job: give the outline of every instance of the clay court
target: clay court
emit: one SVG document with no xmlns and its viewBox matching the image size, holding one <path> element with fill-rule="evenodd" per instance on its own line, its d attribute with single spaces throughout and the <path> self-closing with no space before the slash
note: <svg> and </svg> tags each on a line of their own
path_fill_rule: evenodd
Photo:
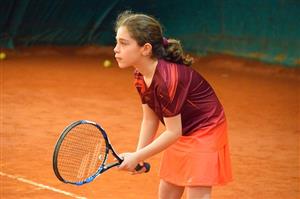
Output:
<svg viewBox="0 0 300 199">
<path fill-rule="evenodd" d="M 106 129 L 117 152 L 134 151 L 137 142 L 141 112 L 140 99 L 134 87 L 131 69 L 120 70 L 114 62 L 111 48 L 100 49 L 92 47 L 78 48 L 56 48 L 37 47 L 33 48 L 20 48 L 9 52 L 6 60 L 1 61 L 1 119 L 0 134 L 1 142 L 0 195 L 2 199 L 31 198 L 69 198 L 150 199 L 157 198 L 158 172 L 161 153 L 148 160 L 152 166 L 151 173 L 135 176 L 114 169 L 98 178 L 92 183 L 79 187 L 61 183 L 55 176 L 52 169 L 52 158 L 54 146 L 61 132 L 67 124 L 80 119 L 88 119 L 98 122 Z M 258 198 L 295 199 L 299 198 L 299 84 L 299 71 L 228 56 L 213 55 L 203 58 L 197 58 L 194 67 L 211 83 L 224 106 L 229 122 L 229 132 L 234 181 L 223 187 L 214 187 L 212 198 L 229 199 L 249 199 Z M 113 67 L 106 68 L 101 65 L 105 59 L 113 60 Z"/>
</svg>

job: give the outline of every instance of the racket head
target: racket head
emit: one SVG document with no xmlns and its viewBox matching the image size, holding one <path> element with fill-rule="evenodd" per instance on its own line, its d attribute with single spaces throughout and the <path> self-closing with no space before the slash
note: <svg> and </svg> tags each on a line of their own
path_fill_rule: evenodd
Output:
<svg viewBox="0 0 300 199">
<path fill-rule="evenodd" d="M 71 124 L 64 129 L 56 144 L 54 151 L 53 158 L 53 169 L 55 174 L 59 180 L 63 182 L 72 184 L 79 185 L 92 181 L 95 177 L 99 175 L 105 164 L 109 152 L 109 148 L 110 144 L 106 133 L 102 127 L 94 122 L 86 120 L 79 120 Z"/>
</svg>

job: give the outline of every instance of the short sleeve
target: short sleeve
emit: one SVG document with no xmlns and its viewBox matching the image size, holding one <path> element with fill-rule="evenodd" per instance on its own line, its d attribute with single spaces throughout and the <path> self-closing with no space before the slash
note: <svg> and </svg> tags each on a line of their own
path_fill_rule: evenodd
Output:
<svg viewBox="0 0 300 199">
<path fill-rule="evenodd" d="M 134 85 L 136 88 L 140 97 L 142 104 L 145 104 L 146 103 L 143 96 L 144 96 L 145 90 L 146 89 L 145 86 L 142 76 L 139 72 L 135 71 L 134 74 Z"/>
</svg>

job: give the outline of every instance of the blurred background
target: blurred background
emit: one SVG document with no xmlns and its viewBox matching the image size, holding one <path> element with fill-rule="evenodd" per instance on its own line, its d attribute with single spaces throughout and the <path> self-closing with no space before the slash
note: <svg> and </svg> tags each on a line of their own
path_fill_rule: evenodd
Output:
<svg viewBox="0 0 300 199">
<path fill-rule="evenodd" d="M 134 1 L 128 0 L 114 0 L 110 1 L 92 0 L 83 1 L 79 0 L 0 0 L 0 11 L 1 15 L 0 22 L 0 47 L 13 49 L 17 46 L 48 45 L 80 46 L 85 45 L 114 45 L 114 22 L 119 12 L 127 9 L 138 12 L 143 12 L 157 17 L 164 26 L 165 36 L 181 39 L 186 50 L 200 55 L 205 55 L 209 53 L 221 53 L 250 58 L 267 62 L 281 64 L 287 67 L 299 66 L 300 48 L 300 0 L 265 0 L 261 1 L 253 0 L 242 1 L 238 0 L 168 0 L 162 1 L 152 0 Z"/>
<path fill-rule="evenodd" d="M 139 97 L 134 87 L 132 69 L 119 70 L 114 58 L 113 47 L 115 43 L 114 23 L 118 13 L 127 10 L 152 15 L 160 21 L 164 29 L 164 37 L 180 39 L 185 51 L 196 59 L 192 67 L 208 80 L 216 92 L 224 108 L 228 121 L 230 150 L 234 180 L 225 186 L 217 186 L 213 188 L 212 198 L 229 199 L 300 199 L 300 40 L 300 0 L 124 0 L 0 0 L 0 172 L 0 198 L 7 199 L 58 199 L 72 198 L 149 199 L 157 198 L 159 178 L 160 153 L 147 160 L 151 163 L 151 171 L 145 175 L 132 176 L 127 173 L 114 170 L 101 176 L 92 183 L 79 187 L 63 184 L 55 177 L 52 167 L 52 158 L 54 146 L 61 132 L 69 123 L 81 119 L 93 120 L 101 124 L 107 132 L 116 151 L 120 153 L 135 150 L 142 115 Z M 158 134 L 164 130 L 161 124 Z"/>
</svg>

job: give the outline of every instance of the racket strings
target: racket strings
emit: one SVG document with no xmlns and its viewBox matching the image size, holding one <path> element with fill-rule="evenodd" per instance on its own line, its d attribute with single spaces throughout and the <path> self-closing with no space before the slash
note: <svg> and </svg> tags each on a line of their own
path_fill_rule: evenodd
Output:
<svg viewBox="0 0 300 199">
<path fill-rule="evenodd" d="M 106 145 L 105 140 L 102 135 L 96 127 L 92 125 L 86 124 L 81 124 L 72 129 L 66 136 L 60 147 L 60 150 L 58 156 L 58 168 L 61 176 L 66 180 L 72 182 L 79 182 L 84 180 L 90 176 L 97 172 L 98 169 L 105 159 L 106 149 Z"/>
</svg>

